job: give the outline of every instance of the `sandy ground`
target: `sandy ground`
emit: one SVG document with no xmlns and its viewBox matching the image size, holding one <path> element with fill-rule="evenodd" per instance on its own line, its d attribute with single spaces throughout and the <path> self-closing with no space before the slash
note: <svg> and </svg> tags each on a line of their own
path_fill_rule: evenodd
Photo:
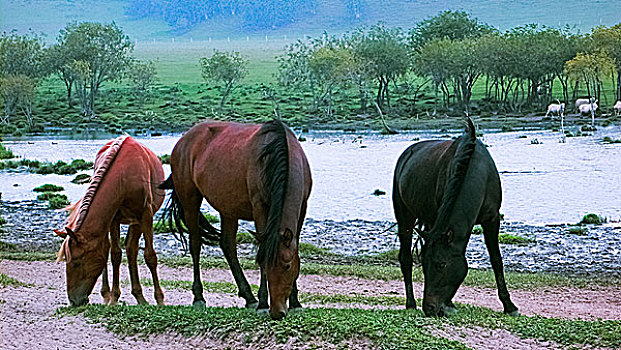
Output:
<svg viewBox="0 0 621 350">
<path fill-rule="evenodd" d="M 109 349 L 194 349 L 247 348 L 243 339 L 195 337 L 189 338 L 171 334 L 153 336 L 146 339 L 135 337 L 119 337 L 105 330 L 102 326 L 87 323 L 81 316 L 60 318 L 54 315 L 56 309 L 67 304 L 63 265 L 50 262 L 25 262 L 0 260 L 0 272 L 23 282 L 33 284 L 35 287 L 0 287 L 1 331 L 2 349 L 85 349 L 99 347 Z M 600 287 L 590 290 L 567 288 L 551 290 L 542 289 L 530 291 L 518 290 L 511 291 L 512 299 L 523 314 L 551 317 L 595 319 L 621 319 L 621 289 L 613 287 Z M 382 281 L 343 277 L 309 275 L 300 277 L 299 284 L 300 291 L 318 294 L 344 294 L 372 296 L 386 295 L 397 296 L 403 295 L 403 285 L 401 281 Z M 475 349 L 511 348 L 520 349 L 552 349 L 563 348 L 559 344 L 517 337 L 506 331 L 472 327 L 455 331 L 433 330 L 434 334 L 462 342 Z M 502 310 L 494 289 L 462 286 L 454 301 L 489 307 L 496 310 Z M 243 306 L 243 300 L 233 295 L 214 293 L 204 293 L 208 306 Z M 174 268 L 159 266 L 160 279 L 173 280 L 191 280 L 191 270 L 187 268 Z M 193 300 L 190 290 L 165 290 L 165 303 L 187 305 Z M 203 281 L 233 281 L 230 271 L 213 269 L 202 271 Z M 285 344 L 276 344 L 272 341 L 262 342 L 265 348 L 293 349 L 303 347 L 293 339 Z M 340 345 L 350 348 L 373 348 L 365 339 L 354 339 Z M 121 300 L 129 304 L 136 304 L 128 285 L 123 284 Z M 102 303 L 99 282 L 90 298 L 91 303 Z M 258 284 L 258 271 L 247 271 L 249 283 Z M 150 303 L 154 303 L 152 288 L 143 287 L 145 296 Z M 422 284 L 415 284 L 416 297 L 422 297 Z M 128 280 L 126 265 L 121 268 L 122 280 Z M 146 267 L 141 266 L 140 275 L 144 277 L 150 276 Z M 322 348 L 333 348 L 331 344 L 313 343 Z M 351 307 L 355 305 L 334 305 L 338 307 Z"/>
</svg>

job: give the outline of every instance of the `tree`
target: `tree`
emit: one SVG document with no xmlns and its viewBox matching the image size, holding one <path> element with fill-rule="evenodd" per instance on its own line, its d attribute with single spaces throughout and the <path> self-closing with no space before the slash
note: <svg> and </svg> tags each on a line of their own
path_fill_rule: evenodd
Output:
<svg viewBox="0 0 621 350">
<path fill-rule="evenodd" d="M 44 78 L 49 72 L 43 63 L 44 49 L 43 41 L 36 34 L 22 35 L 18 35 L 14 32 L 8 33 L 4 32 L 0 37 L 0 76 L 15 75 L 13 76 L 21 75 L 26 76 L 32 79 Z"/>
<path fill-rule="evenodd" d="M 318 82 L 319 90 L 318 104 L 324 108 L 324 117 L 331 117 L 333 113 L 333 103 L 332 98 L 334 90 L 340 84 L 346 81 L 348 77 L 349 68 L 353 60 L 351 51 L 345 48 L 331 47 L 322 47 L 313 52 L 309 60 L 309 67 L 311 72 Z"/>
<path fill-rule="evenodd" d="M 20 108 L 26 118 L 29 127 L 33 129 L 34 125 L 32 118 L 32 106 L 36 92 L 36 85 L 35 80 L 23 74 L 10 74 L 0 79 L 0 96 L 4 102 L 5 110 L 4 116 L 1 121 L 6 124 L 9 124 L 11 115 L 14 113 L 17 108 Z"/>
<path fill-rule="evenodd" d="M 616 68 L 616 86 L 615 93 L 616 101 L 621 101 L 621 22 L 610 28 L 600 27 L 595 28 L 591 34 L 591 38 L 593 42 L 594 50 L 603 50 L 610 57 L 614 60 Z M 614 81 L 613 82 L 613 86 L 615 86 Z"/>
<path fill-rule="evenodd" d="M 83 22 L 69 24 L 59 32 L 58 43 L 60 53 L 56 53 L 59 58 L 55 65 L 61 76 L 65 74 L 64 70 L 70 74 L 77 73 L 81 82 L 81 100 L 82 112 L 86 115 L 95 115 L 95 104 L 100 88 L 104 83 L 120 79 L 131 62 L 130 54 L 133 50 L 133 45 L 130 40 L 114 22 L 106 25 L 99 23 Z M 70 84 L 66 81 L 64 82 L 68 87 L 68 95 L 70 95 Z"/>
<path fill-rule="evenodd" d="M 231 92 L 247 73 L 246 69 L 248 61 L 240 56 L 240 52 L 222 52 L 215 50 L 212 56 L 208 58 L 205 57 L 200 59 L 201 68 L 203 78 L 207 81 L 221 86 L 220 87 L 221 101 L 220 99 L 219 109 L 222 110 L 225 103 Z"/>
<path fill-rule="evenodd" d="M 586 84 L 588 96 L 590 97 L 596 96 L 597 99 L 601 101 L 599 94 L 601 82 L 605 76 L 614 73 L 615 64 L 613 59 L 609 57 L 607 53 L 600 51 L 595 53 L 578 53 L 575 58 L 566 63 L 565 68 L 569 77 L 576 81 L 582 81 Z M 594 120 L 595 120 L 593 104 L 593 99 L 591 98 L 591 105 L 592 127 L 594 127 Z"/>
<path fill-rule="evenodd" d="M 376 100 L 380 108 L 384 109 L 384 103 L 390 108 L 390 101 L 389 86 L 391 82 L 393 83 L 407 72 L 410 66 L 409 62 L 408 51 L 402 31 L 398 28 L 388 28 L 384 24 L 380 23 L 369 28 L 352 49 L 355 57 L 361 61 L 358 62 L 368 69 L 368 73 L 378 81 L 378 87 Z"/>
<path fill-rule="evenodd" d="M 471 18 L 469 14 L 463 11 L 444 11 L 435 16 L 417 23 L 409 32 L 409 39 L 411 47 L 414 51 L 429 42 L 433 40 L 446 38 L 454 40 L 460 40 L 466 38 L 476 38 L 496 31 L 493 27 L 480 22 L 475 18 Z"/>
<path fill-rule="evenodd" d="M 311 70 L 309 63 L 312 51 L 311 47 L 312 43 L 308 43 L 298 40 L 298 41 L 285 47 L 285 53 L 276 58 L 279 64 L 277 78 L 280 85 L 302 93 L 307 92 L 312 96 L 312 100 L 313 110 L 316 106 L 315 89 L 316 82 Z"/>
<path fill-rule="evenodd" d="M 153 61 L 149 61 L 145 62 L 135 61 L 130 67 L 127 74 L 132 86 L 132 88 L 138 96 L 141 103 L 144 103 L 145 100 L 149 95 L 157 78 L 157 71 Z"/>
</svg>

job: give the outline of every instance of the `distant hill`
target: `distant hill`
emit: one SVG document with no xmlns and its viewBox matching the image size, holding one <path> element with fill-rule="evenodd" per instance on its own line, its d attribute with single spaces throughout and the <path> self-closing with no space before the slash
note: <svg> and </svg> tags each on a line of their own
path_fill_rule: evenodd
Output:
<svg viewBox="0 0 621 350">
<path fill-rule="evenodd" d="M 466 0 L 313 0 L 313 11 L 307 11 L 276 28 L 250 28 L 239 16 L 220 17 L 202 21 L 181 31 L 171 27 L 162 17 L 148 15 L 138 19 L 127 14 L 131 0 L 0 0 L 0 26 L 3 31 L 16 30 L 20 32 L 32 31 L 45 34 L 49 41 L 53 41 L 61 28 L 69 21 L 85 21 L 116 22 L 134 39 L 141 41 L 150 40 L 164 41 L 173 40 L 201 40 L 251 37 L 268 36 L 293 39 L 309 35 L 317 35 L 323 32 L 340 33 L 359 25 L 376 23 L 382 21 L 391 26 L 409 28 L 422 19 L 432 16 L 443 10 L 465 10 L 482 21 L 503 30 L 526 23 L 537 23 L 551 26 L 570 25 L 581 31 L 588 31 L 595 26 L 616 24 L 619 20 L 619 0 L 585 2 L 581 0 L 550 0 L 544 1 L 522 0 L 492 0 L 488 1 Z"/>
</svg>

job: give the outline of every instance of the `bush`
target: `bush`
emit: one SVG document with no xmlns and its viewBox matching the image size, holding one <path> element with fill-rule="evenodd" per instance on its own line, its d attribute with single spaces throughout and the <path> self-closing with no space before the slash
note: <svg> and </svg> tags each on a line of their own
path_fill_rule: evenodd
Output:
<svg viewBox="0 0 621 350">
<path fill-rule="evenodd" d="M 87 174 L 78 174 L 75 178 L 71 180 L 72 183 L 77 184 L 84 184 L 90 182 L 91 177 Z"/>
<path fill-rule="evenodd" d="M 481 225 L 476 225 L 473 227 L 472 234 L 482 234 L 483 232 L 483 227 L 482 229 Z"/>
<path fill-rule="evenodd" d="M 14 158 L 15 156 L 11 150 L 7 148 L 5 148 L 1 143 L 0 146 L 0 159 L 7 159 Z"/>
<path fill-rule="evenodd" d="M 580 227 L 570 227 L 568 231 L 569 234 L 580 235 L 586 235 L 588 231 L 586 228 Z"/>
<path fill-rule="evenodd" d="M 65 189 L 61 186 L 59 186 L 51 184 L 46 184 L 42 185 L 33 189 L 34 192 L 59 192 L 64 190 Z"/>
<path fill-rule="evenodd" d="M 70 204 L 70 203 L 67 198 L 66 195 L 57 195 L 55 196 L 50 198 L 48 208 L 51 209 L 60 209 L 64 208 Z"/>
<path fill-rule="evenodd" d="M 606 219 L 598 215 L 593 213 L 590 213 L 585 215 L 579 223 L 581 225 L 591 224 L 596 225 L 600 225 L 606 222 Z"/>
<path fill-rule="evenodd" d="M 499 243 L 503 244 L 522 245 L 526 245 L 532 243 L 536 243 L 536 240 L 519 236 L 515 236 L 510 234 L 500 234 L 498 239 Z"/>
</svg>

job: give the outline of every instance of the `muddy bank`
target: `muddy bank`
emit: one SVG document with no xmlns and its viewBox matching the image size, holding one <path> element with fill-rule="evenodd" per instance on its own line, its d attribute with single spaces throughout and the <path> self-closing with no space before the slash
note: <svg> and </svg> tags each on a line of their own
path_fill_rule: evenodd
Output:
<svg viewBox="0 0 621 350">
<path fill-rule="evenodd" d="M 621 227 L 608 225 L 600 226 L 588 226 L 584 235 L 570 234 L 568 225 L 538 226 L 512 222 L 503 222 L 500 232 L 534 240 L 534 242 L 523 245 L 500 244 L 506 270 L 521 272 L 546 272 L 579 275 L 597 275 L 615 277 L 621 277 Z M 301 237 L 301 241 L 326 249 L 337 256 L 350 257 L 372 256 L 399 248 L 395 227 L 391 228 L 394 222 L 355 220 L 346 221 L 316 220 L 309 218 L 305 223 Z M 53 233 L 53 229 L 63 227 L 65 213 L 47 209 L 45 204 L 36 201 L 0 202 L 0 214 L 7 222 L 0 233 L 0 241 L 16 244 L 29 251 L 56 251 L 62 241 Z M 467 257 L 470 267 L 480 269 L 490 268 L 489 257 L 481 234 L 474 234 L 471 239 L 467 251 Z M 185 254 L 182 245 L 169 233 L 155 234 L 154 241 L 156 250 L 161 256 L 180 255 Z M 241 244 L 239 250 L 240 256 L 252 257 L 256 252 L 256 247 L 252 244 Z M 203 247 L 203 254 L 217 256 L 222 254 L 219 247 Z M 249 223 L 241 223 L 240 230 L 253 229 L 253 225 Z"/>
</svg>

